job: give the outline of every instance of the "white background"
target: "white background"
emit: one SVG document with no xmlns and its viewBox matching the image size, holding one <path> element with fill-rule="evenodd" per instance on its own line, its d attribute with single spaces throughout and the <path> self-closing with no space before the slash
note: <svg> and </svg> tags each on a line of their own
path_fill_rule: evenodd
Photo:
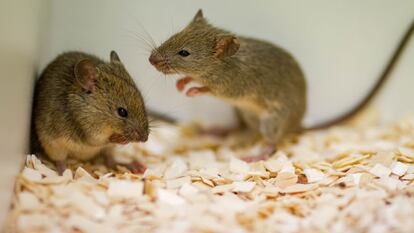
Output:
<svg viewBox="0 0 414 233">
<path fill-rule="evenodd" d="M 376 80 L 405 30 L 414 18 L 414 1 L 330 1 L 326 0 L 308 1 L 222 1 L 218 0 L 208 1 L 162 1 L 158 0 L 152 1 L 70 0 L 72 1 L 52 1 L 49 38 L 42 62 L 44 64 L 54 58 L 59 52 L 76 49 L 93 53 L 107 59 L 110 49 L 116 50 L 143 92 L 150 107 L 182 119 L 199 119 L 218 124 L 225 124 L 232 121 L 230 108 L 225 104 L 212 97 L 187 98 L 175 90 L 174 79 L 158 73 L 147 60 L 150 49 L 145 43 L 133 36 L 146 37 L 147 31 L 158 44 L 182 28 L 188 23 L 199 8 L 203 9 L 205 17 L 213 24 L 230 30 L 238 34 L 251 36 L 268 40 L 285 48 L 295 56 L 302 66 L 308 82 L 309 91 L 307 120 L 313 122 L 331 118 L 351 108 L 368 90 Z M 411 90 L 414 85 L 414 41 L 412 41 L 399 66 L 380 98 L 380 109 L 387 109 L 383 114 L 385 120 L 395 119 L 414 107 L 414 95 Z"/>
</svg>

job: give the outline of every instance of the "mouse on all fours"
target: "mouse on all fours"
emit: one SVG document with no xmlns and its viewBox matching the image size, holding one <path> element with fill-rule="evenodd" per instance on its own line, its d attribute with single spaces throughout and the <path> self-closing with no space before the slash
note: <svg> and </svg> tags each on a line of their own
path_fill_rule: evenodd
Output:
<svg viewBox="0 0 414 233">
<path fill-rule="evenodd" d="M 32 122 L 33 140 L 32 146 L 35 153 L 46 154 L 51 160 L 55 161 L 58 172 L 62 174 L 66 167 L 65 160 L 69 156 L 82 160 L 88 160 L 98 155 L 104 155 L 109 166 L 114 169 L 116 165 L 112 157 L 113 148 L 117 144 L 126 144 L 132 142 L 146 142 L 149 134 L 149 123 L 147 113 L 142 95 L 116 53 L 113 50 L 110 54 L 110 62 L 105 62 L 95 56 L 80 52 L 67 52 L 60 55 L 47 66 L 36 83 L 35 90 Z M 146 168 L 137 161 L 130 164 L 125 164 L 133 173 L 141 173 Z"/>
<path fill-rule="evenodd" d="M 148 61 L 159 71 L 165 74 L 178 74 L 186 76 L 177 81 L 177 90 L 182 91 L 189 82 L 196 82 L 202 87 L 191 87 L 186 92 L 186 96 L 197 96 L 207 94 L 221 98 L 234 106 L 241 117 L 242 121 L 249 129 L 262 135 L 267 145 L 263 151 L 264 157 L 271 155 L 282 138 L 289 134 L 300 132 L 304 130 L 325 128 L 345 121 L 365 107 L 379 91 L 388 77 L 405 47 L 414 28 L 414 22 L 404 36 L 393 56 L 375 85 L 360 103 L 345 114 L 336 118 L 309 128 L 303 127 L 302 122 L 306 109 L 306 101 L 307 91 L 305 77 L 298 63 L 293 56 L 282 48 L 263 40 L 241 36 L 211 25 L 204 17 L 200 9 L 191 22 L 181 31 L 175 34 L 152 51 Z"/>
</svg>

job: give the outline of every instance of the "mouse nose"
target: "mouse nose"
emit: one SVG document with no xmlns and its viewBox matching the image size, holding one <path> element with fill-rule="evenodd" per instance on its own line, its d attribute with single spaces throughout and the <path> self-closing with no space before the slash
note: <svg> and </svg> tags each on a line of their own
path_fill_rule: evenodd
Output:
<svg viewBox="0 0 414 233">
<path fill-rule="evenodd" d="M 162 61 L 162 57 L 160 55 L 156 54 L 151 54 L 149 58 L 149 62 L 153 65 L 155 66 L 156 65 Z"/>
<path fill-rule="evenodd" d="M 143 132 L 142 130 L 138 128 L 133 128 L 135 129 L 131 129 L 131 130 L 128 134 L 132 141 L 141 142 L 146 142 L 148 139 L 148 134 L 147 132 Z"/>
</svg>

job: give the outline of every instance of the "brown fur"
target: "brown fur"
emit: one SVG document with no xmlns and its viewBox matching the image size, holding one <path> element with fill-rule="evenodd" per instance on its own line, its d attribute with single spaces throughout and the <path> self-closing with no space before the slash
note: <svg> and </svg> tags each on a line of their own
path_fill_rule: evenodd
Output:
<svg viewBox="0 0 414 233">
<path fill-rule="evenodd" d="M 33 115 L 34 131 L 41 148 L 54 161 L 64 161 L 68 155 L 81 159 L 89 159 L 115 145 L 109 140 L 112 135 L 121 135 L 127 142 L 146 141 L 149 133 L 147 115 L 143 99 L 134 82 L 119 59 L 115 52 L 111 52 L 111 61 L 107 63 L 94 56 L 79 52 L 68 52 L 59 56 L 46 67 L 36 84 Z M 124 107 L 128 112 L 128 118 L 121 118 L 117 112 L 118 107 Z"/>
</svg>

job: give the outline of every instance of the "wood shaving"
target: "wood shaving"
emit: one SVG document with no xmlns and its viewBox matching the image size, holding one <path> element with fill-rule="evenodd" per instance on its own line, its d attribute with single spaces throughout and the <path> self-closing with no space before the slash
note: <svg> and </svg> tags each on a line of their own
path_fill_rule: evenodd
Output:
<svg viewBox="0 0 414 233">
<path fill-rule="evenodd" d="M 391 170 L 391 171 L 394 175 L 395 174 L 399 176 L 402 176 L 407 172 L 409 167 L 408 166 L 408 165 L 397 161 L 392 165 Z"/>
<path fill-rule="evenodd" d="M 372 168 L 370 169 L 370 173 L 378 177 L 388 177 L 391 173 L 391 169 L 381 164 L 377 164 Z"/>
<path fill-rule="evenodd" d="M 247 155 L 258 155 L 263 144 L 259 141 L 251 145 L 235 146 L 233 136 L 224 139 L 197 135 L 194 126 L 164 125 L 155 130 L 146 144 L 132 144 L 119 149 L 117 161 L 139 160 L 148 167 L 144 174 L 136 175 L 121 167 L 116 170 L 107 169 L 99 158 L 88 162 L 68 160 L 69 168 L 59 177 L 50 162 L 40 160 L 34 155 L 27 156 L 26 163 L 16 182 L 16 192 L 11 211 L 12 222 L 17 232 L 32 233 L 48 232 L 81 233 L 112 232 L 180 232 L 284 232 L 288 233 L 303 232 L 414 232 L 414 118 L 407 118 L 389 125 L 378 125 L 364 128 L 340 127 L 305 133 L 281 145 L 276 153 L 267 160 L 248 163 L 240 159 Z"/>
<path fill-rule="evenodd" d="M 318 182 L 324 179 L 325 176 L 324 173 L 319 170 L 314 169 L 310 168 L 306 168 L 305 170 L 304 168 L 304 173 L 307 179 L 307 182 L 310 183 Z"/>
<path fill-rule="evenodd" d="M 232 191 L 235 192 L 251 192 L 255 186 L 257 184 L 254 182 L 243 182 L 237 181 L 233 183 L 233 187 Z"/>
</svg>

